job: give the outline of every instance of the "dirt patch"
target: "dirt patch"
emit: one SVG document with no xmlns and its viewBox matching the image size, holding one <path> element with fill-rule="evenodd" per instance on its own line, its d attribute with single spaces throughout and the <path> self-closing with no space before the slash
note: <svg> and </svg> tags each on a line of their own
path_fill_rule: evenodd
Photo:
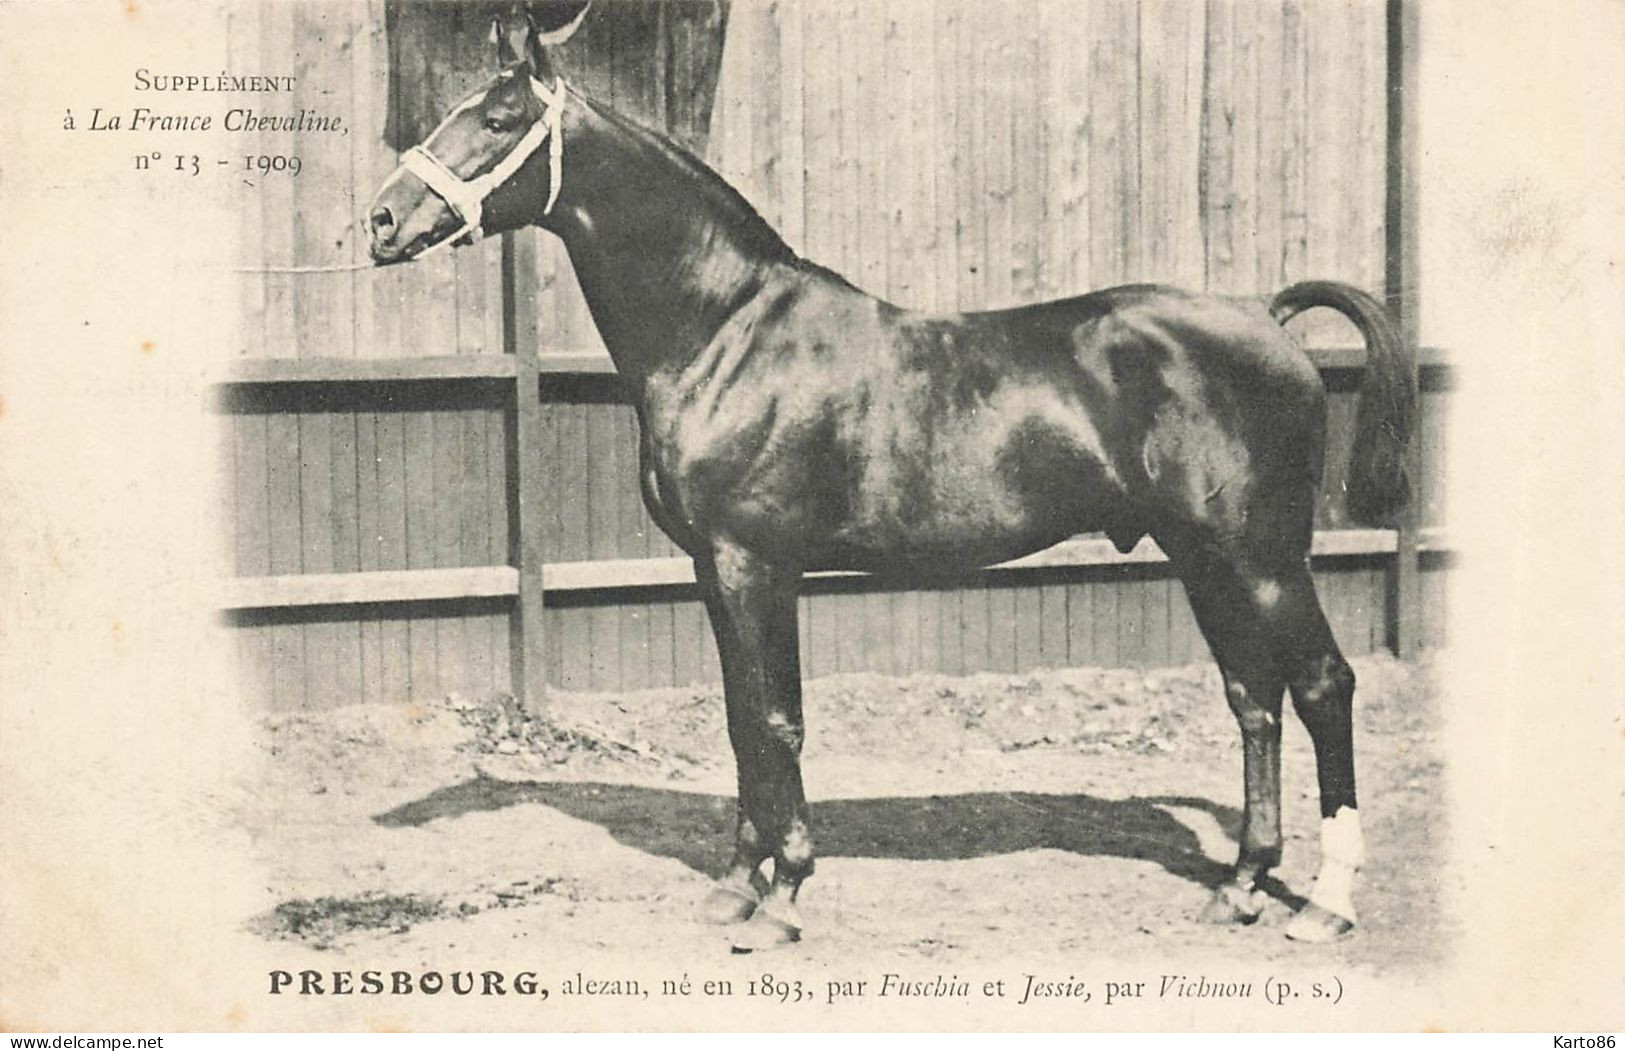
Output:
<svg viewBox="0 0 1625 1051">
<path fill-rule="evenodd" d="M 310 900 L 297 899 L 278 904 L 270 913 L 256 919 L 252 927 L 266 937 L 308 942 L 313 948 L 326 949 L 345 942 L 349 934 L 358 930 L 406 933 L 415 923 L 443 917 L 446 912 L 440 901 L 414 896 L 372 894 L 350 899 L 326 897 Z"/>
<path fill-rule="evenodd" d="M 805 771 L 821 862 L 802 899 L 809 935 L 787 958 L 815 961 L 878 953 L 919 959 L 990 960 L 1037 952 L 1120 958 L 1168 953 L 1231 954 L 1244 945 L 1250 961 L 1301 959 L 1303 949 L 1278 937 L 1319 861 L 1314 763 L 1303 728 L 1289 718 L 1283 753 L 1285 860 L 1259 928 L 1207 928 L 1193 919 L 1234 856 L 1241 794 L 1239 737 L 1211 666 L 1165 670 L 1069 669 L 1012 675 L 833 677 L 808 684 Z M 543 933 L 554 957 L 598 951 L 680 957 L 717 952 L 719 935 L 689 918 L 729 851 L 735 790 L 720 687 L 553 695 L 545 716 L 528 716 L 507 698 L 449 698 L 439 705 L 357 707 L 263 718 L 260 768 L 246 775 L 237 818 L 254 835 L 273 903 L 253 929 L 312 949 L 415 954 L 429 961 L 451 949 L 489 958 Z M 1452 941 L 1440 902 L 1446 888 L 1438 716 L 1428 667 L 1375 657 L 1358 660 L 1357 759 L 1369 857 L 1358 892 L 1361 932 L 1330 950 L 1347 965 L 1393 971 L 1433 963 Z"/>
</svg>

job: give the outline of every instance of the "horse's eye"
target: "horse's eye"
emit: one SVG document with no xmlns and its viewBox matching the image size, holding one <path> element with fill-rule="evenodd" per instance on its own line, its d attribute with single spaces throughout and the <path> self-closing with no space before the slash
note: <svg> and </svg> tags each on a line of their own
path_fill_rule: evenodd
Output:
<svg viewBox="0 0 1625 1051">
<path fill-rule="evenodd" d="M 506 124 L 501 118 L 492 116 L 485 119 L 484 124 L 484 129 L 490 132 L 499 134 L 505 132 L 507 128 Z"/>
</svg>

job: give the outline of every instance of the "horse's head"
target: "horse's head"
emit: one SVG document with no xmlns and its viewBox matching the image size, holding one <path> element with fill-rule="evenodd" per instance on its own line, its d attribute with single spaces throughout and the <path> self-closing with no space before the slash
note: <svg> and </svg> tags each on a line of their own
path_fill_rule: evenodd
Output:
<svg viewBox="0 0 1625 1051">
<path fill-rule="evenodd" d="M 553 72 L 544 47 L 564 41 L 579 25 L 589 4 L 571 4 L 564 24 L 549 29 L 528 18 L 524 59 L 516 54 L 500 22 L 493 24 L 500 73 L 452 109 L 423 143 L 410 149 L 373 199 L 366 216 L 372 259 L 379 265 L 410 261 L 441 245 L 466 242 L 487 234 L 517 228 L 550 212 L 562 183 L 563 114 L 566 88 Z"/>
</svg>

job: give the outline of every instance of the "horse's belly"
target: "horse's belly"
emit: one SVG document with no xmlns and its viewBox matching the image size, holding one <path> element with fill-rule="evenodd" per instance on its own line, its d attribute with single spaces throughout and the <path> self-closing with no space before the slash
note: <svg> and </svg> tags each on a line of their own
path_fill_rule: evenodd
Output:
<svg viewBox="0 0 1625 1051">
<path fill-rule="evenodd" d="M 831 560 L 859 563 L 847 567 L 878 571 L 889 567 L 955 570 L 1000 562 L 1039 550 L 1078 533 L 1107 527 L 1121 513 L 1122 497 L 1113 472 L 1095 452 L 1059 429 L 1036 425 L 1013 427 L 1003 441 L 992 443 L 967 442 L 935 447 L 928 461 L 871 463 L 847 517 L 832 533 L 820 554 Z"/>
</svg>

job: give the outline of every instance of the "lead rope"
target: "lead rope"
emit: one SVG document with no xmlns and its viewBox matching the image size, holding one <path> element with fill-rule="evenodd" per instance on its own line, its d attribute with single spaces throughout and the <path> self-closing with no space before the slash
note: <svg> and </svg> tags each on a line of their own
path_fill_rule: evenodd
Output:
<svg viewBox="0 0 1625 1051">
<path fill-rule="evenodd" d="M 421 143 L 403 154 L 400 167 L 421 179 L 462 221 L 461 227 L 412 259 L 421 260 L 468 237 L 470 241 L 482 238 L 483 202 L 520 169 L 546 140 L 549 148 L 549 193 L 542 215 L 550 215 L 558 198 L 562 180 L 563 131 L 562 118 L 567 93 L 561 77 L 550 90 L 533 76 L 530 80 L 532 90 L 545 111 L 509 153 L 488 172 L 471 179 L 462 179 Z M 238 267 L 233 273 L 335 273 L 375 269 L 372 263 L 333 264 L 335 265 Z"/>
</svg>

